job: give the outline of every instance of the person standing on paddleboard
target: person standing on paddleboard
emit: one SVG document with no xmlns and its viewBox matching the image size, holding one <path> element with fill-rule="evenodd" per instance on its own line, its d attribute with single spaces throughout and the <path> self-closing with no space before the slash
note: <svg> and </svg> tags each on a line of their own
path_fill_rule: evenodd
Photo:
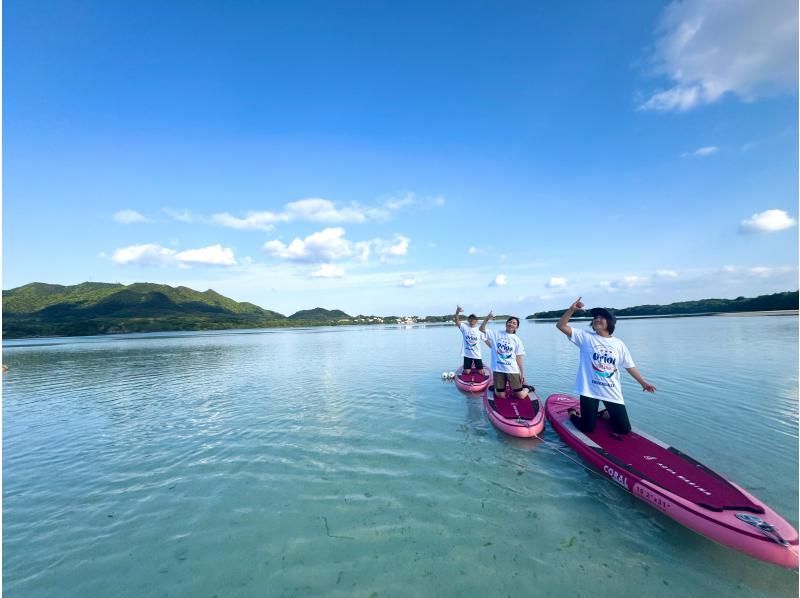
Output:
<svg viewBox="0 0 800 598">
<path fill-rule="evenodd" d="M 481 372 L 481 374 L 486 374 L 482 360 L 481 343 L 486 340 L 486 335 L 478 327 L 478 318 L 474 313 L 468 316 L 468 325 L 460 321 L 460 315 L 463 311 L 462 307 L 458 304 L 455 314 L 455 326 L 460 330 L 463 337 L 463 348 L 462 352 L 463 360 L 463 370 L 464 374 L 470 374 L 473 366 Z"/>
<path fill-rule="evenodd" d="M 507 382 L 517 398 L 522 399 L 528 397 L 529 389 L 525 384 L 525 379 L 523 357 L 525 353 L 523 342 L 516 333 L 519 326 L 519 319 L 512 316 L 506 322 L 505 331 L 492 330 L 486 331 L 486 324 L 495 317 L 491 311 L 481 325 L 479 330 L 485 334 L 491 350 L 491 367 L 493 374 L 494 391 L 498 399 L 505 399 L 505 388 Z"/>
<path fill-rule="evenodd" d="M 604 308 L 594 308 L 589 311 L 593 317 L 591 324 L 592 332 L 569 326 L 568 321 L 576 311 L 583 310 L 584 305 L 579 297 L 563 314 L 555 326 L 580 349 L 580 360 L 576 383 L 575 392 L 580 395 L 580 417 L 575 410 L 570 410 L 570 418 L 578 429 L 587 433 L 594 431 L 596 424 L 599 402 L 602 401 L 610 417 L 610 424 L 615 433 L 626 434 L 630 432 L 631 428 L 623 398 L 619 370 L 623 367 L 641 386 L 643 391 L 654 393 L 657 388 L 644 379 L 636 367 L 624 342 L 612 336 L 616 326 L 616 316 Z"/>
</svg>

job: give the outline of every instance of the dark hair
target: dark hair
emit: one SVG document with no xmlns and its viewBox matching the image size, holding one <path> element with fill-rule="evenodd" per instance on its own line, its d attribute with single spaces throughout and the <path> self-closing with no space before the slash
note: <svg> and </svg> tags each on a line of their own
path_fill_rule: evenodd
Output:
<svg viewBox="0 0 800 598">
<path fill-rule="evenodd" d="M 473 313 L 474 314 L 470 314 L 467 319 L 470 320 L 478 320 L 478 317 Z"/>
<path fill-rule="evenodd" d="M 520 319 L 514 316 L 510 316 L 506 321 L 506 325 L 507 324 L 512 320 L 516 320 L 517 326 L 518 328 L 520 324 Z"/>
</svg>

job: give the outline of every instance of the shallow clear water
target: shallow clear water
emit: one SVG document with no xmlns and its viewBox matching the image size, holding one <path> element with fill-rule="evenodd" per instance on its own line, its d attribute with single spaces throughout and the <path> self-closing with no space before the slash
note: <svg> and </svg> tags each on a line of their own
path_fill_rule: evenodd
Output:
<svg viewBox="0 0 800 598">
<path fill-rule="evenodd" d="M 163 334 L 5 342 L 3 360 L 11 369 L 3 378 L 3 588 L 7 596 L 427 596 L 527 596 L 535 593 L 578 596 L 789 596 L 797 593 L 798 574 L 741 555 L 689 531 L 580 465 L 548 427 L 542 440 L 508 438 L 486 420 L 480 400 L 462 394 L 440 374 L 459 367 L 459 334 L 452 325 L 407 328 L 352 327 L 244 333 Z M 625 321 L 617 327 L 643 374 L 658 387 L 657 395 L 645 395 L 630 377 L 623 382 L 632 424 L 674 445 L 752 491 L 798 526 L 798 321 L 796 317 L 705 317 Z M 551 324 L 523 323 L 520 333 L 527 347 L 527 375 L 541 395 L 572 390 L 578 352 Z"/>
</svg>

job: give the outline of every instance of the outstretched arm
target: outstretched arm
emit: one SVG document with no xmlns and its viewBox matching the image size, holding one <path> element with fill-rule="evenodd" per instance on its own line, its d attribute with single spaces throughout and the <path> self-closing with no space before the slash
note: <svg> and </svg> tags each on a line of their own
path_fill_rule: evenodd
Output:
<svg viewBox="0 0 800 598">
<path fill-rule="evenodd" d="M 462 311 L 463 313 L 463 308 L 459 305 L 458 305 L 455 312 L 454 322 L 456 327 L 460 329 L 460 324 L 461 324 L 459 315 Z"/>
<path fill-rule="evenodd" d="M 635 366 L 630 368 L 626 368 L 626 371 L 642 386 L 642 390 L 648 392 L 653 393 L 656 391 L 656 387 L 645 380 L 639 372 Z"/>
<path fill-rule="evenodd" d="M 483 333 L 487 332 L 486 331 L 486 326 L 488 322 L 494 318 L 494 316 L 491 310 L 484 320 L 479 328 L 479 330 Z"/>
<path fill-rule="evenodd" d="M 584 305 L 581 301 L 581 297 L 579 297 L 564 313 L 559 320 L 556 325 L 557 328 L 566 335 L 571 338 L 572 336 L 572 329 L 568 324 L 569 320 L 575 312 L 583 309 Z"/>
</svg>

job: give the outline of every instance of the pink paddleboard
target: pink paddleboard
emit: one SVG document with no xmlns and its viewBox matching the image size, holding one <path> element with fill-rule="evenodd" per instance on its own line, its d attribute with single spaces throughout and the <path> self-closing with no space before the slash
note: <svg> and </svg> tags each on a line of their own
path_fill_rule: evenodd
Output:
<svg viewBox="0 0 800 598">
<path fill-rule="evenodd" d="M 715 541 L 759 559 L 790 568 L 798 568 L 798 534 L 792 526 L 755 497 L 702 464 L 663 442 L 635 429 L 625 435 L 614 434 L 606 420 L 598 418 L 596 428 L 590 435 L 579 431 L 571 421 L 567 412 L 571 407 L 579 411 L 579 399 L 555 393 L 547 398 L 545 411 L 552 427 L 567 444 L 599 471 L 643 501 L 691 529 Z"/>
<path fill-rule="evenodd" d="M 543 431 L 545 424 L 544 410 L 537 396 L 532 392 L 529 398 L 522 399 L 510 398 L 499 399 L 494 393 L 494 387 L 490 386 L 483 394 L 484 406 L 489 419 L 498 429 L 507 434 L 519 437 L 531 437 L 538 436 Z M 506 387 L 505 397 L 514 397 L 511 389 Z"/>
<path fill-rule="evenodd" d="M 472 392 L 476 393 L 485 390 L 489 385 L 491 378 L 491 373 L 488 369 L 486 374 L 482 374 L 480 370 L 476 369 L 472 369 L 470 374 L 464 374 L 463 368 L 458 368 L 455 377 L 455 382 L 457 387 L 466 392 Z"/>
</svg>

